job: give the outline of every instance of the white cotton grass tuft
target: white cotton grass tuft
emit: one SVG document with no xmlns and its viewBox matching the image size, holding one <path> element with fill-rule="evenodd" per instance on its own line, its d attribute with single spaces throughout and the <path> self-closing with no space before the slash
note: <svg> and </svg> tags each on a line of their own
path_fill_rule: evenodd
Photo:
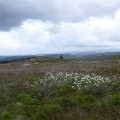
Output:
<svg viewBox="0 0 120 120">
<path fill-rule="evenodd" d="M 80 92 L 80 90 L 89 88 L 94 87 L 101 87 L 99 86 L 103 87 L 104 86 L 109 87 L 109 83 L 113 82 L 112 81 L 109 77 L 105 77 L 97 75 L 93 74 L 95 73 L 90 74 L 76 73 L 65 73 L 61 72 L 54 74 L 51 72 L 47 72 L 43 78 L 41 79 L 39 79 L 30 84 L 27 85 L 27 88 L 29 88 L 33 90 L 34 91 L 36 91 L 38 96 L 41 96 L 43 92 L 45 92 L 47 89 L 57 86 L 64 84 L 70 85 L 72 87 L 70 88 L 75 88 L 79 90 Z"/>
</svg>

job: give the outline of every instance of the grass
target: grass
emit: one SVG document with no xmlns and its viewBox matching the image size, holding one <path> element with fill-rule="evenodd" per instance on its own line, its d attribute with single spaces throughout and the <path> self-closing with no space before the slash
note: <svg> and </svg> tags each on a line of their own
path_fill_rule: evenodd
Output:
<svg viewBox="0 0 120 120">
<path fill-rule="evenodd" d="M 62 59 L 64 60 L 56 59 L 52 59 L 45 58 L 41 59 L 33 59 L 28 61 L 24 61 L 2 64 L 0 64 L 0 107 L 0 120 L 116 120 L 120 118 L 120 77 L 118 73 L 119 69 L 118 62 L 113 62 L 108 59 L 100 60 L 96 60 Z M 29 66 L 23 66 L 25 63 L 29 63 Z M 48 74 L 49 71 L 52 71 L 52 73 Z M 92 75 L 93 72 L 96 75 Z"/>
</svg>

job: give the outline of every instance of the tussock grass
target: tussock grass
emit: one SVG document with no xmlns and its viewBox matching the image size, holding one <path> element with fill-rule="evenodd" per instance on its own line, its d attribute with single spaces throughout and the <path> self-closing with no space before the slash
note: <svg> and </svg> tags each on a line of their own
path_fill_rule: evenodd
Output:
<svg viewBox="0 0 120 120">
<path fill-rule="evenodd" d="M 120 116 L 120 77 L 118 73 L 120 67 L 115 63 L 109 63 L 109 65 L 103 64 L 107 62 L 106 60 L 102 61 L 98 60 L 95 62 L 91 60 L 65 59 L 61 60 L 55 59 L 45 59 L 39 60 L 39 65 L 33 64 L 38 60 L 34 60 L 30 61 L 30 66 L 23 66 L 19 66 L 23 64 L 22 62 L 17 63 L 5 64 L 6 69 L 11 69 L 11 71 L 5 70 L 1 71 L 4 65 L 0 65 L 1 70 L 0 71 L 0 120 L 119 120 Z M 102 69 L 107 67 L 107 72 Z M 112 69 L 108 69 L 111 67 Z M 17 68 L 21 68 L 20 70 Z"/>
</svg>

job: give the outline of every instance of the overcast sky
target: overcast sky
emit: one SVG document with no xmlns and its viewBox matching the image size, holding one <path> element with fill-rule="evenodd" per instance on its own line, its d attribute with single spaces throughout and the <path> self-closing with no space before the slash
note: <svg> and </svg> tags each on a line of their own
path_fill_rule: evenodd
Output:
<svg viewBox="0 0 120 120">
<path fill-rule="evenodd" d="M 52 53 L 62 52 L 77 51 L 120 51 L 120 0 L 0 0 L 0 55 L 6 55 L 27 54 L 31 54 Z"/>
</svg>

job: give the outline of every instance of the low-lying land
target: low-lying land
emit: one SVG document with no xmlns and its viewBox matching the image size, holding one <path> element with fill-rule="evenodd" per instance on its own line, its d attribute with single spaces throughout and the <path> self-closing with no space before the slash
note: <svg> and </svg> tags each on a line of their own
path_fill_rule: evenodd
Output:
<svg viewBox="0 0 120 120">
<path fill-rule="evenodd" d="M 4 63 L 0 63 L 0 120 L 119 120 L 120 116 L 120 57 L 118 56 L 112 57 L 114 56 L 108 56 L 106 57 L 90 59 L 83 59 L 77 58 L 71 59 L 66 58 L 62 59 L 56 58 L 32 58 L 28 60 L 22 60 L 14 62 Z"/>
</svg>

